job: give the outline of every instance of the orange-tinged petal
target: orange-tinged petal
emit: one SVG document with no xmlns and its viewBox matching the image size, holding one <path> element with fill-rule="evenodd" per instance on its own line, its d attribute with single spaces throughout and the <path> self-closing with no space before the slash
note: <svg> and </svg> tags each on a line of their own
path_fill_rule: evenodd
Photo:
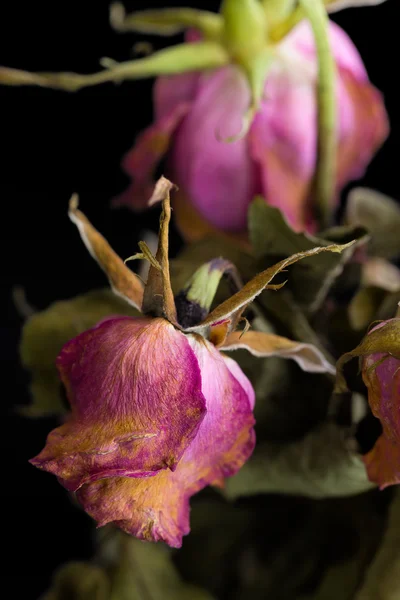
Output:
<svg viewBox="0 0 400 600">
<path fill-rule="evenodd" d="M 337 158 L 337 184 L 340 189 L 350 181 L 362 177 L 369 163 L 389 134 L 389 123 L 382 95 L 368 80 L 357 79 L 351 72 L 342 70 L 340 76 L 339 86 L 341 102 L 341 125 Z"/>
<path fill-rule="evenodd" d="M 163 319 L 129 318 L 108 319 L 66 344 L 58 358 L 57 364 L 73 411 L 68 421 L 49 434 L 44 450 L 31 463 L 56 475 L 68 490 L 76 490 L 86 482 L 118 475 L 142 477 L 164 468 L 175 469 L 183 453 L 194 437 L 205 414 L 205 400 L 201 390 L 201 378 L 198 362 L 185 336 Z"/>
<path fill-rule="evenodd" d="M 250 383 L 233 360 L 224 358 L 210 343 L 195 336 L 189 336 L 189 342 L 198 361 L 202 379 L 202 391 L 206 400 L 207 413 L 195 437 L 181 459 L 175 471 L 163 470 L 150 477 L 139 479 L 115 477 L 85 485 L 78 491 L 78 498 L 87 512 L 93 516 L 101 526 L 109 521 L 141 539 L 156 541 L 163 540 L 173 547 L 180 547 L 183 535 L 189 533 L 189 500 L 192 495 L 209 484 L 222 481 L 224 477 L 232 475 L 240 468 L 250 455 L 254 446 L 253 416 L 251 410 L 254 400 L 254 393 Z"/>
<path fill-rule="evenodd" d="M 400 443 L 392 441 L 383 435 L 381 435 L 370 452 L 366 455 L 363 458 L 370 481 L 378 483 L 381 489 L 391 485 L 400 484 Z"/>
</svg>

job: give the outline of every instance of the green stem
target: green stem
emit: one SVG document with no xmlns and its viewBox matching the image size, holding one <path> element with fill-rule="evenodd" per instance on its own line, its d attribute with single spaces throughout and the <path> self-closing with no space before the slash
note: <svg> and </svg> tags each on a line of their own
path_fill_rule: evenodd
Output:
<svg viewBox="0 0 400 600">
<path fill-rule="evenodd" d="M 312 27 L 316 45 L 318 60 L 318 150 L 317 168 L 315 178 L 315 196 L 317 204 L 321 229 L 331 226 L 333 199 L 335 192 L 336 166 L 336 149 L 337 145 L 336 134 L 336 123 L 337 113 L 335 87 L 336 68 L 329 41 L 329 22 L 323 0 L 300 0 L 300 4 Z"/>
</svg>

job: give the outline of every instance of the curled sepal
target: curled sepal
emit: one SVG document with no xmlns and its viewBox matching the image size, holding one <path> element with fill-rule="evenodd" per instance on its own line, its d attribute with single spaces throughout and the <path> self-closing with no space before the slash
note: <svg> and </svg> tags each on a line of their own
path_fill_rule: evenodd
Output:
<svg viewBox="0 0 400 600">
<path fill-rule="evenodd" d="M 127 32 L 132 31 L 147 34 L 151 34 L 163 36 L 170 36 L 178 34 L 189 28 L 200 31 L 204 39 L 211 39 L 216 40 L 220 38 L 223 26 L 223 22 L 220 15 L 207 11 L 184 7 L 180 8 L 168 8 L 156 10 L 147 10 L 139 11 L 126 15 L 124 6 L 120 3 L 113 3 L 110 8 L 110 21 L 112 26 L 116 31 L 123 32 Z"/>
<path fill-rule="evenodd" d="M 69 216 L 71 220 L 77 227 L 82 239 L 91 255 L 106 274 L 108 278 L 113 291 L 139 310 L 141 310 L 143 299 L 143 286 L 140 280 L 124 263 L 113 250 L 105 239 L 92 225 L 83 213 L 78 208 L 78 199 L 77 195 L 73 195 L 70 201 L 69 208 Z"/>
<path fill-rule="evenodd" d="M 0 67 L 0 85 L 35 85 L 75 92 L 82 88 L 109 82 L 117 83 L 127 80 L 133 80 L 152 77 L 212 69 L 224 66 L 229 63 L 229 56 L 225 50 L 220 44 L 210 41 L 199 41 L 188 44 L 180 44 L 165 49 L 140 59 L 120 63 L 107 61 L 109 68 L 99 72 L 87 75 L 67 72 L 54 73 L 50 72 L 30 73 L 22 70 Z"/>
<path fill-rule="evenodd" d="M 156 184 L 153 194 L 149 202 L 149 207 L 162 201 L 162 212 L 160 218 L 160 222 L 158 242 L 158 246 L 155 258 L 155 262 L 151 261 L 149 271 L 144 293 L 142 310 L 146 314 L 151 314 L 155 316 L 165 317 L 171 323 L 177 326 L 177 316 L 174 298 L 171 285 L 170 277 L 168 251 L 169 243 L 169 224 L 171 215 L 170 196 L 170 192 L 175 186 L 166 177 L 161 177 Z"/>
<path fill-rule="evenodd" d="M 270 357 L 274 356 L 293 360 L 297 362 L 301 369 L 307 372 L 335 374 L 335 367 L 327 360 L 319 349 L 312 344 L 297 342 L 281 336 L 264 332 L 254 331 L 243 332 L 237 331 L 230 334 L 220 349 L 222 351 L 230 351 L 240 349 L 245 349 L 255 356 L 260 357 Z"/>
<path fill-rule="evenodd" d="M 302 252 L 297 253 L 281 261 L 275 265 L 258 274 L 240 290 L 230 298 L 214 309 L 202 323 L 189 329 L 188 331 L 195 331 L 203 335 L 208 335 L 210 328 L 215 324 L 230 318 L 235 322 L 238 322 L 238 318 L 249 304 L 265 289 L 279 289 L 283 284 L 274 285 L 270 284 L 273 278 L 279 273 L 285 270 L 287 266 L 295 263 L 302 259 L 314 256 L 322 252 L 341 252 L 353 245 L 355 242 L 354 241 L 341 245 L 330 245 L 323 247 L 318 247 Z"/>
</svg>

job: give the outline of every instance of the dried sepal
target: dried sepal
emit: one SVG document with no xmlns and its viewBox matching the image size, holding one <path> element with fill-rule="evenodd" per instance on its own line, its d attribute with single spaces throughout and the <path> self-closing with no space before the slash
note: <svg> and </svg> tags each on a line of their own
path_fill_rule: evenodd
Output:
<svg viewBox="0 0 400 600">
<path fill-rule="evenodd" d="M 143 286 L 139 278 L 127 267 L 119 256 L 114 251 L 102 235 L 95 229 L 87 218 L 78 208 L 78 195 L 73 195 L 69 204 L 69 216 L 71 220 L 77 227 L 84 243 L 89 252 L 106 274 L 108 278 L 113 291 L 139 310 L 141 310 L 143 299 Z"/>
<path fill-rule="evenodd" d="M 155 259 L 161 268 L 156 267 L 151 261 L 147 282 L 145 288 L 143 302 L 143 312 L 157 316 L 162 316 L 175 325 L 178 325 L 176 309 L 170 278 L 168 251 L 169 245 L 169 224 L 171 216 L 170 195 L 170 191 L 176 186 L 165 177 L 161 177 L 156 184 L 153 194 L 149 201 L 149 207 L 162 201 L 162 211 L 160 219 L 160 223 L 158 243 L 158 247 Z"/>
<path fill-rule="evenodd" d="M 240 290 L 230 298 L 221 304 L 210 313 L 204 321 L 197 326 L 191 328 L 187 331 L 194 331 L 204 334 L 214 324 L 228 318 L 234 321 L 240 317 L 247 306 L 265 289 L 279 290 L 284 284 L 275 285 L 270 283 L 277 274 L 285 270 L 287 266 L 295 263 L 300 260 L 316 255 L 322 252 L 341 252 L 356 243 L 353 241 L 343 245 L 331 245 L 324 247 L 317 247 L 307 251 L 297 253 L 281 261 L 275 265 L 258 274 Z"/>
</svg>

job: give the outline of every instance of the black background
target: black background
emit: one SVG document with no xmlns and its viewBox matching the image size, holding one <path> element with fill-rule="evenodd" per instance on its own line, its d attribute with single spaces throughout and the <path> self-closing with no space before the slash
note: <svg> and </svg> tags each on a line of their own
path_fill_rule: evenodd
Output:
<svg viewBox="0 0 400 600">
<path fill-rule="evenodd" d="M 32 421 L 15 416 L 11 407 L 29 400 L 27 389 L 28 377 L 18 364 L 18 343 L 22 321 L 15 310 L 11 297 L 12 286 L 23 285 L 30 303 L 40 310 L 56 299 L 67 298 L 105 284 L 104 277 L 85 249 L 66 214 L 68 199 L 73 192 L 79 192 L 83 209 L 120 255 L 127 256 L 135 252 L 139 233 L 145 227 L 157 228 L 158 212 L 138 216 L 125 209 L 110 211 L 109 200 L 123 189 L 128 181 L 119 168 L 121 156 L 132 146 L 135 135 L 151 121 L 151 80 L 91 88 L 74 94 L 35 88 L 1 88 L 1 174 L 0 178 L 2 254 L 1 285 L 2 314 L 1 347 L 2 369 L 2 432 L 1 436 L 3 549 L 8 566 L 2 578 L 2 590 L 13 589 L 13 598 L 35 599 L 44 590 L 55 567 L 65 560 L 89 557 L 91 548 L 89 519 L 74 507 L 55 478 L 30 466 L 27 461 L 42 449 L 47 433 L 57 424 L 52 420 Z M 105 55 L 124 61 L 132 56 L 132 45 L 145 37 L 114 33 L 108 25 L 108 0 L 55 2 L 21 2 L 15 0 L 2 3 L 0 10 L 0 64 L 28 70 L 64 70 L 90 73 L 99 69 L 99 59 Z M 399 199 L 400 89 L 398 82 L 399 9 L 397 0 L 388 0 L 385 4 L 373 8 L 351 9 L 334 15 L 334 19 L 350 34 L 366 65 L 372 82 L 383 91 L 391 122 L 391 136 L 371 165 L 362 183 Z M 157 7 L 161 2 L 127 2 L 127 10 Z M 219 2 L 190 2 L 180 4 L 217 9 Z M 175 235 L 171 250 L 177 251 L 179 240 Z M 166 41 L 153 38 L 156 48 Z"/>
</svg>

